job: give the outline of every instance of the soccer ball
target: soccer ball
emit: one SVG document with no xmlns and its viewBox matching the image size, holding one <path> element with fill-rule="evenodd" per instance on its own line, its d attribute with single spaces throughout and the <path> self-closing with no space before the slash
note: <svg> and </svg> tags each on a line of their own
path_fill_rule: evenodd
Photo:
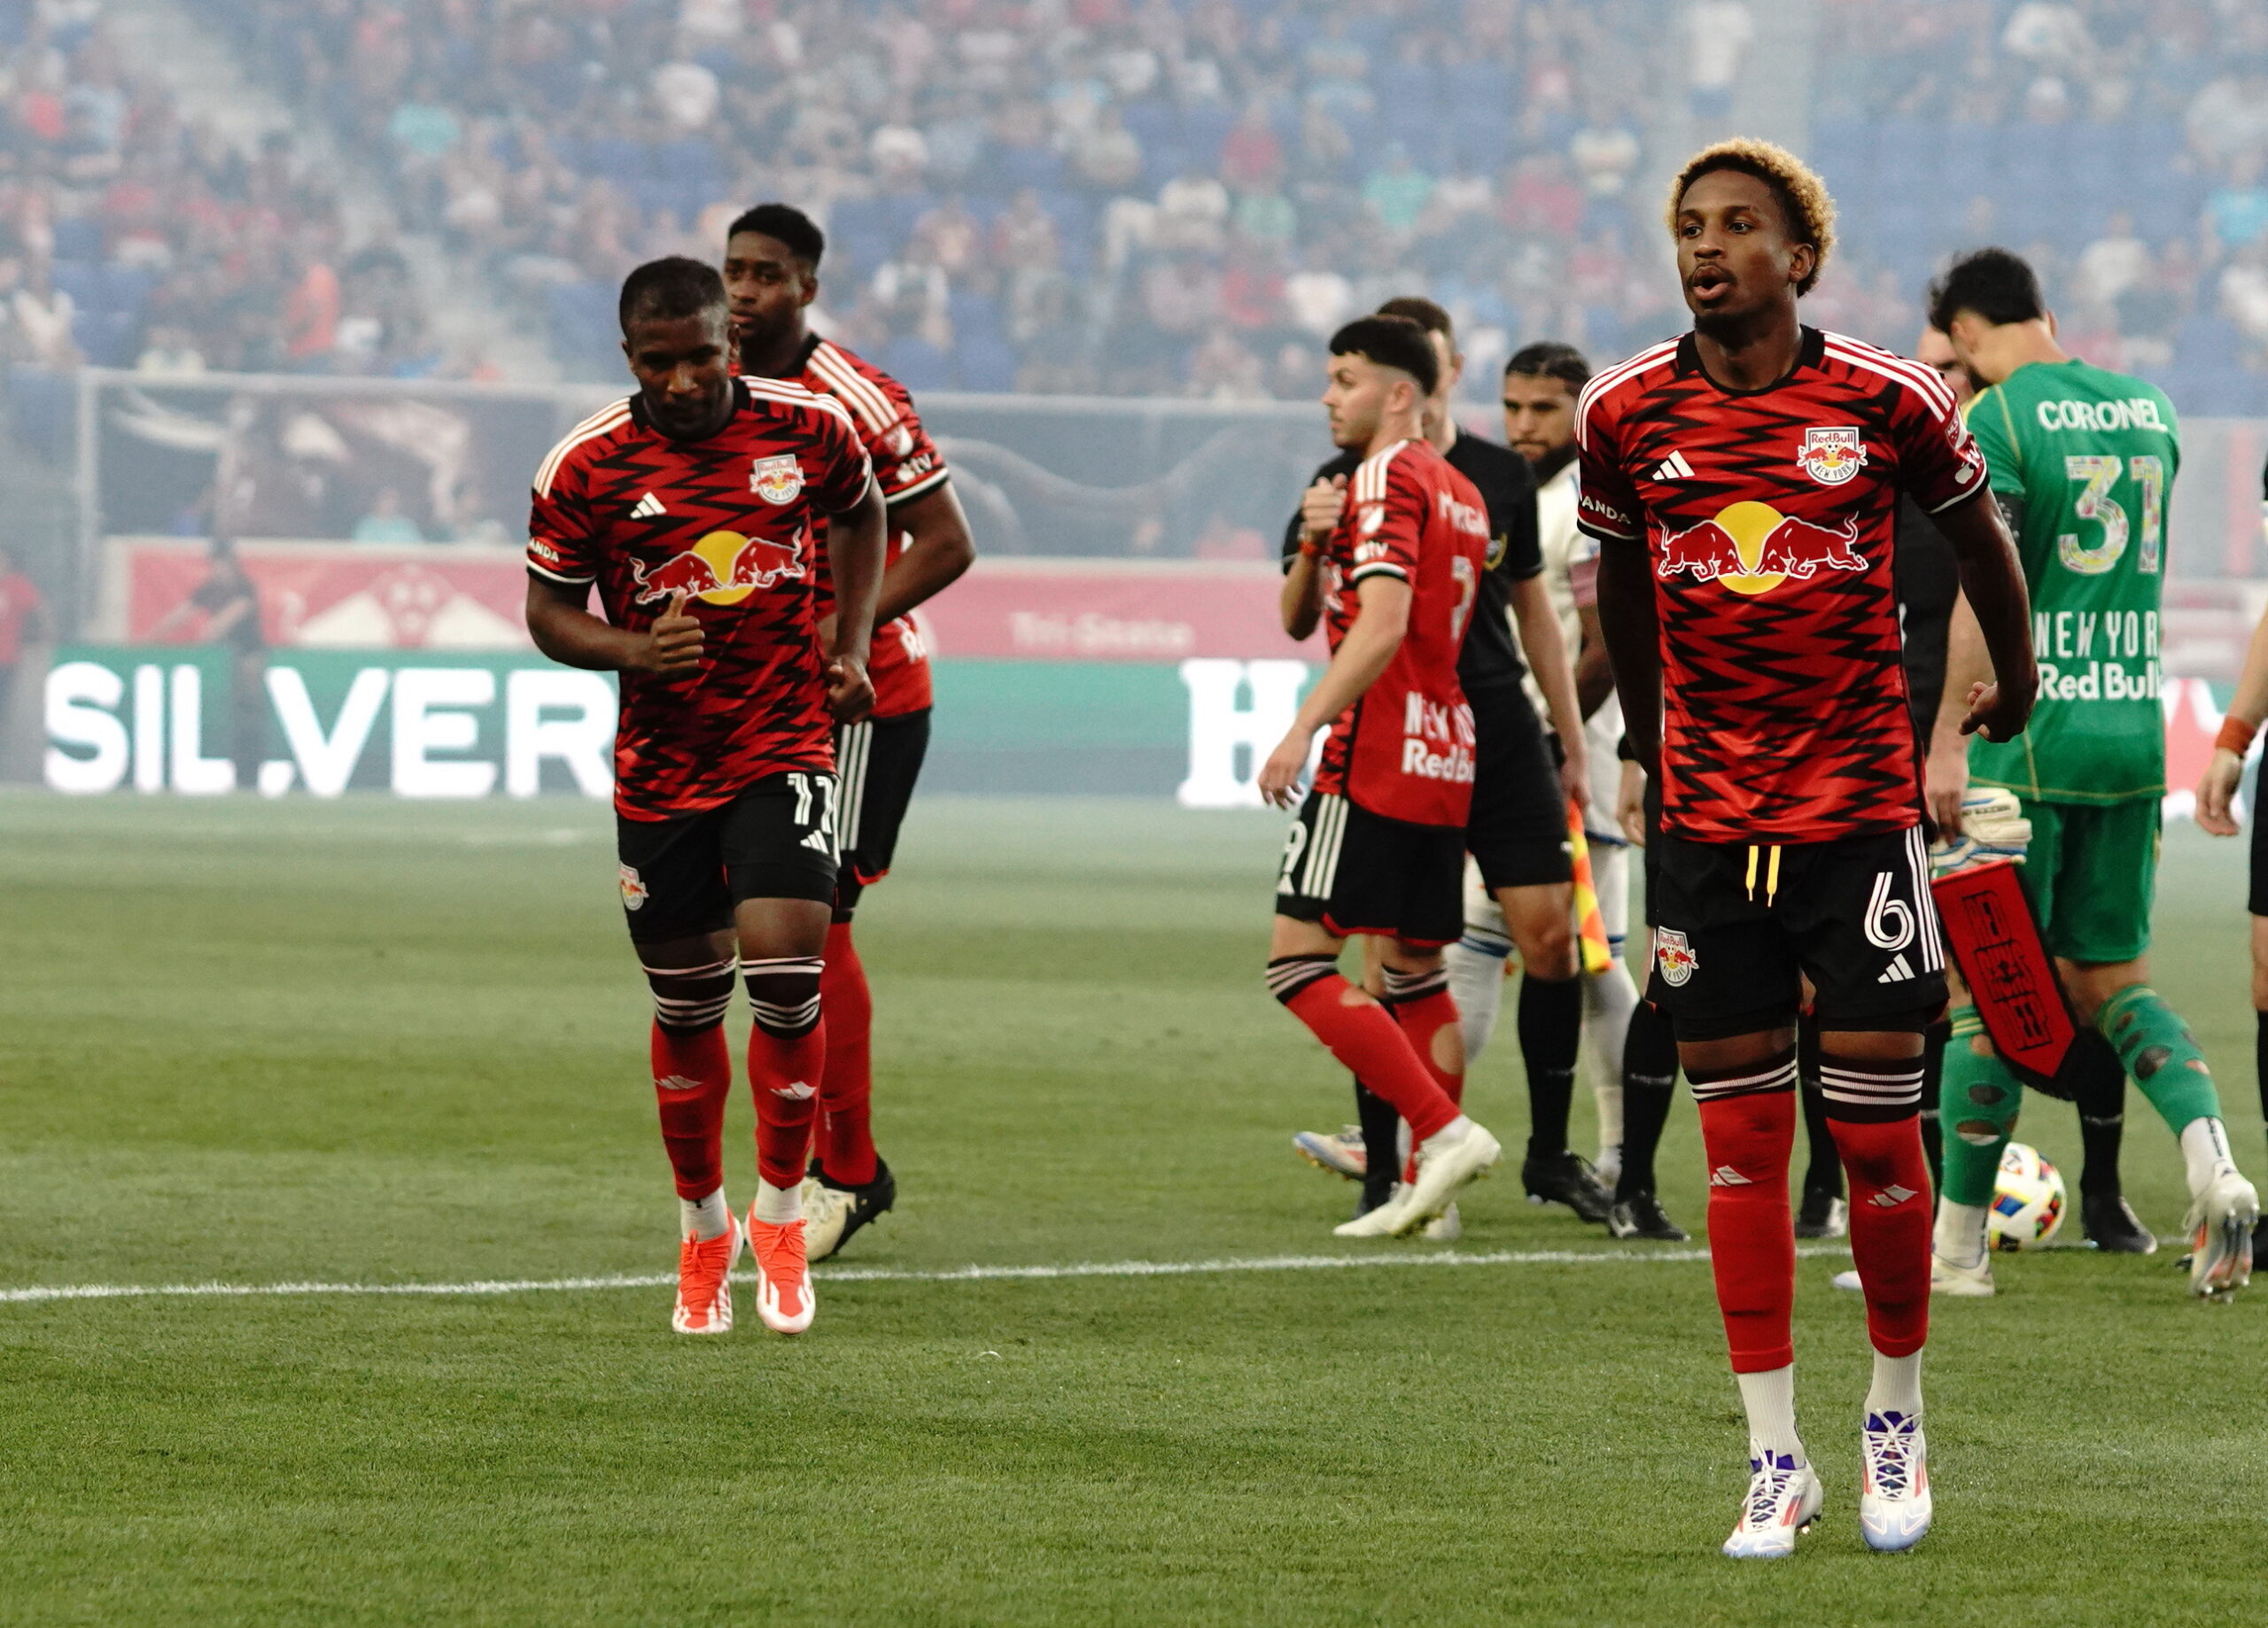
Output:
<svg viewBox="0 0 2268 1628">
<path fill-rule="evenodd" d="M 2009 1142 L 2000 1159 L 1993 1198 L 1986 1217 L 1987 1243 L 1992 1251 L 2010 1252 L 2042 1248 L 2051 1242 L 2062 1226 L 2067 1198 L 2064 1180 L 2055 1167 L 2028 1145 Z"/>
</svg>

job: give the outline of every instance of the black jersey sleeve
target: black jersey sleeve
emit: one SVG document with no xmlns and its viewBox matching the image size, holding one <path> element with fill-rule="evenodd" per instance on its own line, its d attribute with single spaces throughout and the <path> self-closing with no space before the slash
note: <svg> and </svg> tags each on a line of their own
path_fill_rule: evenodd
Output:
<svg viewBox="0 0 2268 1628">
<path fill-rule="evenodd" d="M 1308 484 L 1341 475 L 1351 477 L 1363 461 L 1358 452 L 1343 451 L 1318 467 Z M 1296 502 L 1286 522 L 1281 549 L 1280 568 L 1287 574 L 1298 555 L 1301 534 L 1301 511 Z"/>
</svg>

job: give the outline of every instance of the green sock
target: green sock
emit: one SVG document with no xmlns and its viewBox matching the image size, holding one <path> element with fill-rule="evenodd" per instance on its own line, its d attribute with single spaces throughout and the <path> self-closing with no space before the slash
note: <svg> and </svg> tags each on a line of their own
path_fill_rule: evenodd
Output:
<svg viewBox="0 0 2268 1628">
<path fill-rule="evenodd" d="M 1983 1036 L 1983 1027 L 1974 1005 L 1963 1005 L 1950 1013 L 1951 1035 L 1944 1054 L 1940 1104 L 1944 1158 L 1944 1197 L 1953 1203 L 1982 1207 L 1992 1203 L 2000 1157 L 2016 1125 L 2023 1093 L 2022 1083 L 1996 1052 L 1979 1055 L 1971 1043 Z"/>
<path fill-rule="evenodd" d="M 2148 986 L 2138 983 L 2120 988 L 2105 1002 L 2097 1015 L 2096 1027 L 2112 1043 L 2127 1071 L 2176 1136 L 2196 1119 L 2222 1117 L 2217 1089 L 2198 1043 L 2177 1013 Z"/>
</svg>

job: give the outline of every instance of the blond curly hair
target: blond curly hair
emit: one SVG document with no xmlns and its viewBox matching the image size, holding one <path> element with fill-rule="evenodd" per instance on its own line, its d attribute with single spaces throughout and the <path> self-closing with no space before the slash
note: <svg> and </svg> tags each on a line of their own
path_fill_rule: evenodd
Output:
<svg viewBox="0 0 2268 1628">
<path fill-rule="evenodd" d="M 1732 138 L 1712 144 L 1689 159 L 1671 183 L 1665 219 L 1674 236 L 1682 199 L 1692 183 L 1705 174 L 1727 169 L 1752 175 L 1770 187 L 1782 207 L 1792 239 L 1814 245 L 1816 258 L 1811 272 L 1796 285 L 1798 296 L 1808 293 L 1817 282 L 1834 246 L 1836 207 L 1821 177 L 1793 153 L 1775 143 L 1751 138 Z"/>
</svg>

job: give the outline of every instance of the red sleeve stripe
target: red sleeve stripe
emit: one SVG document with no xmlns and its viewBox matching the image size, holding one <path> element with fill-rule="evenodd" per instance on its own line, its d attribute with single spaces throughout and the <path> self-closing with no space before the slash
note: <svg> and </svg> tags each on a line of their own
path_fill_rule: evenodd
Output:
<svg viewBox="0 0 2268 1628">
<path fill-rule="evenodd" d="M 940 467 L 926 477 L 897 492 L 886 493 L 886 503 L 893 506 L 905 502 L 927 492 L 939 485 L 949 478 L 951 472 L 949 469 Z"/>
<path fill-rule="evenodd" d="M 814 349 L 808 368 L 818 375 L 832 392 L 848 401 L 872 432 L 880 433 L 895 424 L 902 415 L 885 391 L 860 373 L 843 353 L 824 340 Z"/>
<path fill-rule="evenodd" d="M 1583 450 L 1588 450 L 1587 438 L 1588 415 L 1591 406 L 1616 385 L 1675 354 L 1680 340 L 1667 340 L 1593 377 L 1580 394 L 1576 408 L 1575 423 L 1578 440 Z"/>
<path fill-rule="evenodd" d="M 1932 369 L 1869 346 L 1862 346 L 1837 334 L 1827 338 L 1826 354 L 1850 366 L 1903 383 L 1920 395 L 1935 416 L 1942 419 L 1953 414 L 1957 407 L 1951 390 Z"/>
<path fill-rule="evenodd" d="M 526 562 L 529 570 L 549 580 L 566 585 L 576 586 L 586 586 L 596 580 L 595 576 L 581 578 L 571 577 L 552 570 L 538 563 L 531 556 Z"/>
<path fill-rule="evenodd" d="M 1408 572 L 1402 566 L 1390 561 L 1382 560 L 1367 563 L 1357 568 L 1349 574 L 1347 579 L 1350 585 L 1356 585 L 1374 576 L 1387 576 L 1398 580 L 1408 581 Z"/>
<path fill-rule="evenodd" d="M 841 402 L 830 396 L 812 391 L 791 381 L 748 381 L 750 395 L 788 405 L 813 409 L 837 416 L 856 436 L 857 425 Z"/>
<path fill-rule="evenodd" d="M 567 455 L 581 444 L 610 432 L 629 418 L 631 404 L 626 397 L 613 403 L 575 427 L 552 450 L 540 468 L 532 487 L 538 495 L 548 498 L 555 477 Z"/>
</svg>

